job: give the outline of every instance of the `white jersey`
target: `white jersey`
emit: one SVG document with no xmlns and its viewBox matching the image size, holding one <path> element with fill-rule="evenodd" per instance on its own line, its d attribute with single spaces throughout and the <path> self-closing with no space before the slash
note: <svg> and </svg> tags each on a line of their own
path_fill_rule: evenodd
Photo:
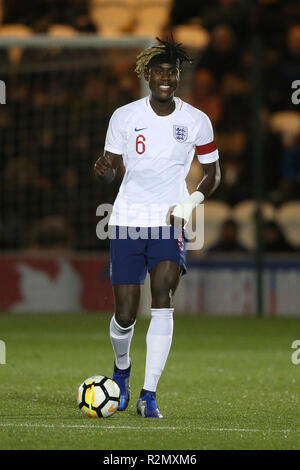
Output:
<svg viewBox="0 0 300 470">
<path fill-rule="evenodd" d="M 143 227 L 166 226 L 166 216 L 169 208 L 189 196 L 185 180 L 190 168 L 196 149 L 199 161 L 204 164 L 214 162 L 219 158 L 217 148 L 215 144 L 211 122 L 206 114 L 178 98 L 175 98 L 175 110 L 167 116 L 160 116 L 155 113 L 150 104 L 150 97 L 148 96 L 118 108 L 113 114 L 110 120 L 105 143 L 105 150 L 122 156 L 126 171 L 114 204 L 109 224 L 113 225 Z"/>
</svg>

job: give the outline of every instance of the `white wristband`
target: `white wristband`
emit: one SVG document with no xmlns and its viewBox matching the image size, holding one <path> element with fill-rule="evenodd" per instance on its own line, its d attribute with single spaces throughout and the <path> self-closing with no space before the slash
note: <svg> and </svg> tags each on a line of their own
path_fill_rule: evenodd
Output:
<svg viewBox="0 0 300 470">
<path fill-rule="evenodd" d="M 187 223 L 189 219 L 194 208 L 203 201 L 205 197 L 203 193 L 199 191 L 195 191 L 187 198 L 183 201 L 181 203 L 177 204 L 172 213 L 172 215 L 179 218 L 184 219 Z"/>
</svg>

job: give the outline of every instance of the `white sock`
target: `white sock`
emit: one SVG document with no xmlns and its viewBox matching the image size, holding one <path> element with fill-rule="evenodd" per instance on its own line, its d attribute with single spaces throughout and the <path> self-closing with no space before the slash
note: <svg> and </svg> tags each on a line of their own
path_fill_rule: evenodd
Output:
<svg viewBox="0 0 300 470">
<path fill-rule="evenodd" d="M 163 370 L 171 347 L 173 331 L 173 316 L 174 308 L 152 309 L 151 310 L 151 319 L 146 338 L 147 351 L 146 354 L 145 380 L 143 389 L 154 392 L 156 391 L 157 385 Z"/>
<path fill-rule="evenodd" d="M 115 316 L 113 316 L 110 323 L 110 337 L 113 348 L 115 355 L 115 360 L 116 366 L 120 369 L 127 369 L 130 365 L 130 359 L 129 354 L 132 337 L 134 332 L 135 321 L 130 327 L 124 328 L 119 325 L 115 319 Z"/>
</svg>

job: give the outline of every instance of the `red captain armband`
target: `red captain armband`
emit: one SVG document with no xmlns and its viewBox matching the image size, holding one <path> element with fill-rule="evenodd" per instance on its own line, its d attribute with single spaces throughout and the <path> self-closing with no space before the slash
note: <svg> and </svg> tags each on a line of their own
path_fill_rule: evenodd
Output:
<svg viewBox="0 0 300 470">
<path fill-rule="evenodd" d="M 215 141 L 210 142 L 210 143 L 198 146 L 196 146 L 196 149 L 197 155 L 204 155 L 212 152 L 216 150 L 217 150 L 217 146 L 215 142 Z"/>
</svg>

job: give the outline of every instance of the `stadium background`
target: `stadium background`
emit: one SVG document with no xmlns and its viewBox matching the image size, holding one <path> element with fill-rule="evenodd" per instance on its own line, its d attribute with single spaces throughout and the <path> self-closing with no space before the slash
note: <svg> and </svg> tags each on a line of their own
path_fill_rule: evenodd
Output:
<svg viewBox="0 0 300 470">
<path fill-rule="evenodd" d="M 300 0 L 89 0 L 0 0 L 0 330 L 0 449 L 95 449 L 100 463 L 102 450 L 155 449 L 188 449 L 299 449 L 299 369 L 300 261 L 299 192 L 300 154 L 299 93 L 291 85 L 300 78 Z M 121 170 L 112 186 L 93 177 L 93 162 L 102 153 L 107 124 L 113 109 L 148 93 L 146 83 L 138 81 L 133 71 L 136 55 L 157 36 L 171 34 L 188 47 L 195 64 L 185 67 L 178 95 L 206 112 L 213 122 L 221 159 L 222 183 L 211 199 L 205 202 L 205 237 L 203 250 L 189 252 L 189 274 L 183 278 L 175 297 L 174 337 L 167 364 L 159 383 L 157 400 L 165 419 L 152 423 L 137 416 L 135 405 L 145 372 L 145 338 L 149 323 L 149 291 L 146 284 L 142 301 L 131 350 L 133 369 L 131 377 L 132 398 L 126 411 L 104 420 L 89 420 L 80 413 L 75 399 L 78 386 L 85 378 L 97 374 L 111 376 L 113 357 L 108 332 L 113 304 L 109 275 L 108 241 L 96 238 L 97 206 L 114 200 L 123 174 Z M 188 177 L 188 187 L 193 190 L 202 176 L 195 160 Z M 13 458 L 28 459 L 32 467 L 32 453 L 14 453 Z M 47 453 L 48 457 L 61 461 L 61 453 Z M 67 455 L 68 463 L 74 454 L 78 464 L 80 453 Z M 236 455 L 226 452 L 231 464 Z M 208 453 L 209 465 L 216 454 Z"/>
<path fill-rule="evenodd" d="M 292 98 L 294 81 L 300 79 L 300 7 L 298 1 L 260 0 L 161 1 L 139 0 L 106 1 L 102 0 L 55 0 L 23 2 L 2 0 L 0 4 L 0 78 L 6 84 L 6 98 L 0 106 L 0 210 L 0 310 L 7 312 L 109 312 L 114 308 L 109 278 L 108 241 L 96 238 L 97 208 L 99 204 L 113 202 L 123 175 L 121 170 L 112 186 L 94 178 L 92 171 L 93 163 L 102 152 L 108 120 L 115 108 L 145 95 L 148 91 L 145 83 L 138 80 L 133 71 L 136 55 L 157 36 L 164 37 L 172 32 L 176 40 L 184 44 L 195 59 L 193 65 L 185 67 L 178 95 L 208 114 L 213 124 L 221 158 L 222 180 L 220 187 L 205 205 L 205 237 L 203 250 L 189 252 L 189 275 L 183 279 L 176 296 L 177 311 L 182 313 L 251 315 L 258 314 L 299 316 L 300 246 L 300 106 Z M 195 159 L 188 177 L 188 188 L 193 190 L 201 178 L 201 170 Z M 149 312 L 149 290 L 146 284 L 140 310 Z"/>
</svg>

